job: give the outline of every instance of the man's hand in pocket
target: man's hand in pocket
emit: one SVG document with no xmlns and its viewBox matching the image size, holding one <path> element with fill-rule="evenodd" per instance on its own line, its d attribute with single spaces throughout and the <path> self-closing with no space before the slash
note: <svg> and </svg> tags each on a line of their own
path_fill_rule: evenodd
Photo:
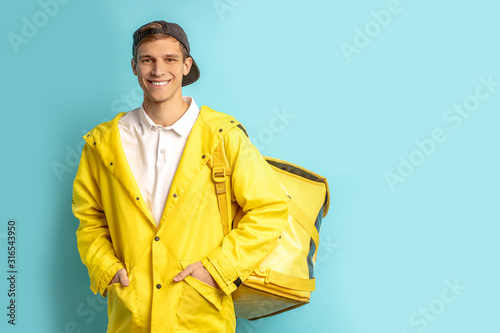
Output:
<svg viewBox="0 0 500 333">
<path fill-rule="evenodd" d="M 123 268 L 117 271 L 117 272 L 114 276 L 111 281 L 108 285 L 110 285 L 116 283 L 121 283 L 122 285 L 122 286 L 126 287 L 129 285 L 129 281 L 127 272 L 125 268 Z"/>
</svg>

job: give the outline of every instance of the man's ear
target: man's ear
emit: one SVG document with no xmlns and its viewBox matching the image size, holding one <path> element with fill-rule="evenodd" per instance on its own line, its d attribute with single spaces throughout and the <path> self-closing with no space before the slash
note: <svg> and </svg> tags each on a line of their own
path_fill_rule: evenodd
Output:
<svg viewBox="0 0 500 333">
<path fill-rule="evenodd" d="M 190 70 L 192 66 L 192 61 L 194 60 L 190 57 L 188 57 L 184 62 L 184 68 L 183 75 L 185 75 L 189 74 Z"/>
<path fill-rule="evenodd" d="M 137 65 L 134 58 L 131 59 L 131 64 L 134 75 L 137 76 L 137 69 L 136 67 Z"/>
</svg>

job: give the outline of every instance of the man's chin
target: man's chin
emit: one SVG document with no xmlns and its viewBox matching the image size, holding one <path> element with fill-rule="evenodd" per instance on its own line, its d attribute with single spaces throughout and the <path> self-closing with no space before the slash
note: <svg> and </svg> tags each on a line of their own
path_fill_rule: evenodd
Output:
<svg viewBox="0 0 500 333">
<path fill-rule="evenodd" d="M 166 103 L 172 100 L 173 96 L 163 97 L 155 97 L 151 96 L 147 99 L 147 103 L 150 104 L 161 104 Z"/>
</svg>

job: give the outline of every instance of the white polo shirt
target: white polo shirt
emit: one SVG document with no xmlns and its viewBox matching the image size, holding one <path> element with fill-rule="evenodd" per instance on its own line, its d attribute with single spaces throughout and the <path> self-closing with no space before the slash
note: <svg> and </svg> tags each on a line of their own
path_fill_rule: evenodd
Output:
<svg viewBox="0 0 500 333">
<path fill-rule="evenodd" d="M 152 215 L 157 226 L 161 219 L 171 184 L 182 155 L 186 142 L 200 111 L 193 98 L 185 96 L 183 98 L 190 106 L 181 118 L 171 126 L 164 127 L 154 123 L 144 110 L 143 106 L 127 113 L 120 118 L 118 126 L 124 151 L 133 175 L 138 185 L 144 200 Z"/>
</svg>

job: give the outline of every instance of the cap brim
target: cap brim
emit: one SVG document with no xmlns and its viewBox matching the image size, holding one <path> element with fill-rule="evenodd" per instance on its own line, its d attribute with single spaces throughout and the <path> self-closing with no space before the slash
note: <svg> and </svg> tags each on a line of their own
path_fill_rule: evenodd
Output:
<svg viewBox="0 0 500 333">
<path fill-rule="evenodd" d="M 187 75 L 183 76 L 182 86 L 186 86 L 195 82 L 199 79 L 200 75 L 200 72 L 198 67 L 196 63 L 192 57 L 192 65 L 190 71 Z"/>
</svg>

